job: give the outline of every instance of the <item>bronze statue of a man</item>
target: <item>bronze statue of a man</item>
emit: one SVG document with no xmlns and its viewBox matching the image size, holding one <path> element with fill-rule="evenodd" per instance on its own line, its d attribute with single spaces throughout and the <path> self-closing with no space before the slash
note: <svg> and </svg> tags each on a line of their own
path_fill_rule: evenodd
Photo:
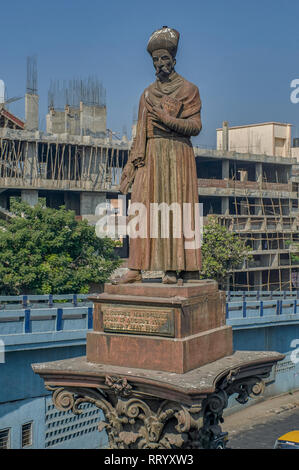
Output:
<svg viewBox="0 0 299 470">
<path fill-rule="evenodd" d="M 123 172 L 120 186 L 121 192 L 126 193 L 132 181 L 131 203 L 142 203 L 147 209 L 147 237 L 130 238 L 129 271 L 120 279 L 120 283 L 141 282 L 141 271 L 164 271 L 163 282 L 171 284 L 177 282 L 177 276 L 198 279 L 201 263 L 200 247 L 186 248 L 185 237 L 182 228 L 180 235 L 174 236 L 172 228 L 168 237 L 152 237 L 149 216 L 151 212 L 151 205 L 165 203 L 170 207 L 174 202 L 182 209 L 188 205 L 194 207 L 198 202 L 197 176 L 195 159 L 190 137 L 198 135 L 201 129 L 201 102 L 198 88 L 178 74 L 174 69 L 176 62 L 175 58 L 180 34 L 175 30 L 163 25 L 163 28 L 154 32 L 149 39 L 147 50 L 151 55 L 156 73 L 156 80 L 143 93 L 140 99 L 136 134 L 127 164 Z M 193 229 L 195 221 L 192 214 Z"/>
</svg>

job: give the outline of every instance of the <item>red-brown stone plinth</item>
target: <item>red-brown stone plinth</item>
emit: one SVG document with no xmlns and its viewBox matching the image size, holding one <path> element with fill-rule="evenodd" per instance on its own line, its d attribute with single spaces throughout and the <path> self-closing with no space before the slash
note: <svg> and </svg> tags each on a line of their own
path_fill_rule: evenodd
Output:
<svg viewBox="0 0 299 470">
<path fill-rule="evenodd" d="M 97 363 L 164 371 L 178 373 L 183 373 L 232 354 L 232 328 L 225 325 L 225 293 L 219 291 L 215 281 L 199 281 L 195 283 L 186 283 L 182 286 L 153 283 L 142 283 L 118 285 L 106 284 L 104 293 L 91 298 L 94 303 L 94 331 L 87 334 L 87 361 Z"/>
</svg>

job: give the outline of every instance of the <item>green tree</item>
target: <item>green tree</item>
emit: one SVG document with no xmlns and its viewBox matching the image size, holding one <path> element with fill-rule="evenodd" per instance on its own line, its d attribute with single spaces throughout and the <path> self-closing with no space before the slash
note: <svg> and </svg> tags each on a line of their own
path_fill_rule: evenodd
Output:
<svg viewBox="0 0 299 470">
<path fill-rule="evenodd" d="M 59 210 L 46 207 L 40 203 L 34 207 L 14 201 L 11 208 L 13 215 L 9 221 L 0 221 L 0 293 L 8 295 L 18 295 L 26 293 L 42 294 L 53 293 L 59 294 L 68 293 L 88 293 L 90 283 L 102 283 L 108 280 L 109 276 L 120 264 L 120 260 L 115 253 L 115 242 L 107 238 L 101 239 L 96 236 L 94 227 L 89 225 L 86 221 L 77 221 L 73 211 L 66 210 L 63 206 Z"/>
<path fill-rule="evenodd" d="M 285 248 L 289 249 L 289 250 L 291 261 L 293 264 L 298 265 L 299 263 L 299 243 L 295 241 L 287 240 L 285 242 Z"/>
<path fill-rule="evenodd" d="M 203 240 L 201 249 L 202 253 L 202 264 L 201 277 L 204 279 L 213 279 L 217 281 L 222 288 L 230 271 L 236 268 L 243 262 L 245 258 L 249 259 L 253 256 L 250 253 L 250 248 L 246 246 L 245 241 L 239 237 L 236 233 L 228 231 L 226 227 L 222 225 L 218 222 L 217 217 L 211 217 L 208 224 L 204 225 L 203 236 Z"/>
</svg>

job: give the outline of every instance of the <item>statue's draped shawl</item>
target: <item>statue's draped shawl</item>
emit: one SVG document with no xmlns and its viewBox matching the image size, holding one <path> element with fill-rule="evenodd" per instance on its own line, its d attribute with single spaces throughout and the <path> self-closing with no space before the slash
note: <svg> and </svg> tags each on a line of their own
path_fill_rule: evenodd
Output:
<svg viewBox="0 0 299 470">
<path fill-rule="evenodd" d="M 131 150 L 130 161 L 132 161 L 137 158 L 145 159 L 147 132 L 147 122 L 148 116 L 152 111 L 154 106 L 160 107 L 162 98 L 166 95 L 179 100 L 183 106 L 182 111 L 178 117 L 182 119 L 189 119 L 200 113 L 201 107 L 201 102 L 198 89 L 196 86 L 186 80 L 178 74 L 174 72 L 173 79 L 168 82 L 164 83 L 157 80 L 146 89 L 143 93 L 140 100 L 137 125 L 135 142 Z M 166 132 L 170 132 L 169 128 L 161 123 L 154 123 L 155 127 L 159 128 Z"/>
</svg>

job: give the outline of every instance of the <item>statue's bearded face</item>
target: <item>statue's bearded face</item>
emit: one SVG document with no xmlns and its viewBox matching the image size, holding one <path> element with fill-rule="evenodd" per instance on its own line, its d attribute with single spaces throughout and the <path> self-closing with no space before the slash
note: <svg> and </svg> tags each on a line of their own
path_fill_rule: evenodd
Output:
<svg viewBox="0 0 299 470">
<path fill-rule="evenodd" d="M 174 66 L 176 62 L 174 58 L 172 56 L 167 50 L 161 49 L 162 50 L 157 50 L 152 53 L 153 64 L 156 71 L 156 74 L 158 78 L 163 79 L 168 78 L 168 77 L 174 69 Z"/>
</svg>

